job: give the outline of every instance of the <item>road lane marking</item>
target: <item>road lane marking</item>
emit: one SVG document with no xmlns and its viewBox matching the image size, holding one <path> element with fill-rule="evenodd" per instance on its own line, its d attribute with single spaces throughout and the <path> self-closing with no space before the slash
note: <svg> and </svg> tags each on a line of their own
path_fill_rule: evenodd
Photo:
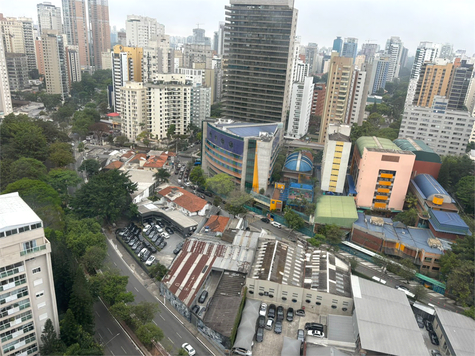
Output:
<svg viewBox="0 0 475 356">
<path fill-rule="evenodd" d="M 165 322 L 165 318 L 160 314 L 159 315 Z"/>
<path fill-rule="evenodd" d="M 111 351 L 113 350 L 109 350 L 113 356 L 115 356 L 115 354 Z"/>
<path fill-rule="evenodd" d="M 135 287 L 134 287 L 137 292 L 139 292 L 139 290 Z"/>
<path fill-rule="evenodd" d="M 113 334 L 111 330 L 108 328 L 107 329 L 111 334 L 112 335 Z"/>
<path fill-rule="evenodd" d="M 167 338 L 174 344 L 173 340 L 171 340 L 168 336 Z"/>
<path fill-rule="evenodd" d="M 95 312 L 99 317 L 100 315 L 96 310 Z"/>
<path fill-rule="evenodd" d="M 124 352 L 126 355 L 127 353 L 123 347 L 121 345 L 121 348 Z"/>
<path fill-rule="evenodd" d="M 113 263 L 115 264 L 113 265 L 118 266 L 116 262 Z"/>
<path fill-rule="evenodd" d="M 182 338 L 181 335 L 176 332 L 177 335 L 181 338 Z"/>
<path fill-rule="evenodd" d="M 158 326 L 158 325 L 153 319 L 152 321 L 153 323 Z"/>
</svg>

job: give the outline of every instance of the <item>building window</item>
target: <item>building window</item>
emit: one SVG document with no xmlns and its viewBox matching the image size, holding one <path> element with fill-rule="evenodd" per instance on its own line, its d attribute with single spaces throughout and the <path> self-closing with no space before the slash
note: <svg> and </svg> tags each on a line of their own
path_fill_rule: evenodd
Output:
<svg viewBox="0 0 475 356">
<path fill-rule="evenodd" d="M 336 309 L 338 307 L 336 305 L 332 305 L 331 307 L 332 309 Z"/>
<path fill-rule="evenodd" d="M 33 275 L 34 274 L 41 272 L 41 267 L 36 267 L 38 268 L 34 268 L 32 271 Z"/>
<path fill-rule="evenodd" d="M 44 290 L 36 293 L 36 298 L 40 298 L 40 297 L 44 296 Z"/>
<path fill-rule="evenodd" d="M 297 302 L 297 299 L 292 299 L 292 302 L 295 303 Z"/>
<path fill-rule="evenodd" d="M 304 301 L 307 303 L 311 303 L 311 300 L 307 299 Z"/>
<path fill-rule="evenodd" d="M 317 305 L 321 305 L 321 302 L 317 301 L 316 304 Z"/>
<path fill-rule="evenodd" d="M 286 301 L 288 299 L 285 297 L 280 298 L 284 301 Z"/>
<path fill-rule="evenodd" d="M 254 294 L 254 291 L 250 290 L 249 293 L 250 294 Z"/>
<path fill-rule="evenodd" d="M 342 307 L 342 311 L 346 312 L 348 310 L 345 306 L 343 309 Z"/>
</svg>

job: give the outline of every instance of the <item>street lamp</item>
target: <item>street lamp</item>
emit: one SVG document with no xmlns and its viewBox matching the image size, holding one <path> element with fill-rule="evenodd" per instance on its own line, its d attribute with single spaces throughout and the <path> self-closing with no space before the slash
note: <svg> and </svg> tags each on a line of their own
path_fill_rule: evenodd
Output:
<svg viewBox="0 0 475 356">
<path fill-rule="evenodd" d="M 121 334 L 119 333 L 118 333 L 113 337 L 109 340 L 109 341 L 102 345 L 102 347 L 104 347 L 114 339 Z"/>
</svg>

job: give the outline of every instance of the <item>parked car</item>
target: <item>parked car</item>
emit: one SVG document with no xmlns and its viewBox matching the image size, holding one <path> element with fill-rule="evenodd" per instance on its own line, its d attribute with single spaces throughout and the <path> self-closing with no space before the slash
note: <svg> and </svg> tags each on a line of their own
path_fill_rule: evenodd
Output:
<svg viewBox="0 0 475 356">
<path fill-rule="evenodd" d="M 429 333 L 433 331 L 433 327 L 431 321 L 430 322 L 427 318 L 426 320 L 425 318 L 424 323 L 427 331 L 429 331 Z"/>
<path fill-rule="evenodd" d="M 148 252 L 148 249 L 147 248 L 143 248 L 140 252 L 138 256 L 140 259 L 147 250 Z"/>
<path fill-rule="evenodd" d="M 295 311 L 295 315 L 297 316 L 301 316 L 305 317 L 306 313 L 305 315 L 305 310 L 303 309 L 299 309 Z"/>
<path fill-rule="evenodd" d="M 161 235 L 157 233 L 158 234 L 155 234 L 153 238 L 150 240 L 154 243 L 157 243 L 157 239 L 158 241 L 160 237 L 161 239 Z"/>
<path fill-rule="evenodd" d="M 157 246 L 159 249 L 162 249 L 166 247 L 167 243 L 165 240 L 160 241 L 162 242 Z"/>
<path fill-rule="evenodd" d="M 171 227 L 166 227 L 165 230 L 169 235 L 175 234 L 174 233 L 173 229 L 169 228 Z"/>
<path fill-rule="evenodd" d="M 143 254 L 141 257 L 141 260 L 144 262 L 149 258 L 151 254 L 150 250 L 147 249 Z"/>
<path fill-rule="evenodd" d="M 441 356 L 443 355 L 439 352 L 441 351 L 436 350 L 431 350 L 431 356 Z"/>
<path fill-rule="evenodd" d="M 274 328 L 274 332 L 277 334 L 281 334 L 282 332 L 282 321 L 278 320 L 279 321 L 276 321 Z"/>
<path fill-rule="evenodd" d="M 208 233 L 210 231 L 210 227 L 209 226 L 205 226 L 204 231 L 206 233 Z"/>
<path fill-rule="evenodd" d="M 170 237 L 170 235 L 168 233 L 164 232 L 163 231 L 162 235 L 165 239 L 169 239 Z"/>
<path fill-rule="evenodd" d="M 256 337 L 255 338 L 257 343 L 263 342 L 264 334 L 264 328 L 258 328 L 256 333 Z"/>
<path fill-rule="evenodd" d="M 147 248 L 152 252 L 150 253 L 156 253 L 157 251 L 157 249 L 153 246 L 152 245 Z"/>
<path fill-rule="evenodd" d="M 176 255 L 181 251 L 182 247 L 181 246 L 179 247 L 177 246 L 173 251 L 174 254 Z"/>
<path fill-rule="evenodd" d="M 320 338 L 324 338 L 324 336 L 325 336 L 323 331 L 321 330 L 308 330 L 307 335 L 314 336 Z"/>
<path fill-rule="evenodd" d="M 257 327 L 260 328 L 264 328 L 266 324 L 266 320 L 265 316 L 261 315 L 260 315 L 257 320 Z"/>
<path fill-rule="evenodd" d="M 204 290 L 201 294 L 198 301 L 200 302 L 198 303 L 204 303 L 206 300 L 208 295 L 208 291 Z"/>
<path fill-rule="evenodd" d="M 424 321 L 422 316 L 420 315 L 416 315 L 416 320 L 419 327 L 420 328 L 424 328 Z"/>
<path fill-rule="evenodd" d="M 270 219 L 266 218 L 261 218 L 261 221 L 265 223 L 270 223 Z"/>
<path fill-rule="evenodd" d="M 195 313 L 196 315 L 200 309 L 200 308 L 199 306 L 195 304 L 191 309 L 191 311 Z"/>
<path fill-rule="evenodd" d="M 435 332 L 434 331 L 430 331 L 429 334 L 431 342 L 434 345 L 439 345 L 439 341 L 437 336 Z"/>
<path fill-rule="evenodd" d="M 399 289 L 404 290 L 409 292 L 410 290 L 406 287 L 401 285 L 397 285 L 396 284 L 395 289 Z"/>
<path fill-rule="evenodd" d="M 324 328 L 323 324 L 310 322 L 308 323 L 306 323 L 304 328 L 306 329 L 304 330 L 319 330 L 323 331 Z"/>
<path fill-rule="evenodd" d="M 306 341 L 305 340 L 305 334 L 303 329 L 298 329 L 297 336 L 297 340 L 301 341 L 302 342 Z"/>
<path fill-rule="evenodd" d="M 184 343 L 182 346 L 183 349 L 187 352 L 189 356 L 193 356 L 197 353 L 196 352 L 193 348 L 189 343 Z"/>
<path fill-rule="evenodd" d="M 131 239 L 128 244 L 128 245 L 132 247 L 138 240 L 138 239 L 134 237 L 135 238 L 131 238 Z"/>
<path fill-rule="evenodd" d="M 157 221 L 158 226 L 162 228 L 166 227 L 165 226 L 165 224 L 161 221 Z"/>
<path fill-rule="evenodd" d="M 267 330 L 272 330 L 274 321 L 273 319 L 267 319 L 267 322 L 265 328 Z"/>
<path fill-rule="evenodd" d="M 151 226 L 147 224 L 143 226 L 145 227 L 141 230 L 144 232 L 146 232 L 148 229 L 149 231 L 149 229 Z"/>
<path fill-rule="evenodd" d="M 147 266 L 151 266 L 154 262 L 156 258 L 154 257 L 156 256 L 151 255 L 146 261 L 145 263 Z"/>
<path fill-rule="evenodd" d="M 275 320 L 280 321 L 284 320 L 284 308 L 282 306 L 278 306 L 277 309 L 277 319 Z"/>
<path fill-rule="evenodd" d="M 260 309 L 259 311 L 259 315 L 261 316 L 265 316 L 266 314 L 267 308 L 267 304 L 265 303 L 261 303 Z"/>
<path fill-rule="evenodd" d="M 211 192 L 207 191 L 206 191 L 202 194 L 204 194 L 209 197 L 212 197 L 213 196 Z"/>
<path fill-rule="evenodd" d="M 134 250 L 134 251 L 137 255 L 142 249 L 144 245 L 141 241 Z"/>
<path fill-rule="evenodd" d="M 132 250 L 135 250 L 139 245 L 140 243 L 141 245 L 141 241 L 137 240 L 132 247 Z"/>
<path fill-rule="evenodd" d="M 272 225 L 277 228 L 281 229 L 282 225 L 279 223 L 275 221 L 272 221 L 271 224 Z"/>
<path fill-rule="evenodd" d="M 291 308 L 288 308 L 286 315 L 286 319 L 288 322 L 292 322 L 293 321 L 294 313 L 294 309 L 290 307 Z"/>
<path fill-rule="evenodd" d="M 276 307 L 274 304 L 270 304 L 269 306 L 268 313 L 267 317 L 270 319 L 275 319 Z"/>
<path fill-rule="evenodd" d="M 158 226 L 155 226 L 155 228 L 158 233 L 162 233 L 163 231 L 163 230 L 160 226 L 156 225 Z"/>
</svg>

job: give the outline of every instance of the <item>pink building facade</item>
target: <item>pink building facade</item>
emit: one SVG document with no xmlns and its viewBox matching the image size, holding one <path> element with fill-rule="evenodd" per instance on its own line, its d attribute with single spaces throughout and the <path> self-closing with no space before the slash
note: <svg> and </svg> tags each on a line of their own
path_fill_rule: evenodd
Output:
<svg viewBox="0 0 475 356">
<path fill-rule="evenodd" d="M 408 189 L 415 160 L 415 155 L 409 151 L 403 151 L 388 139 L 373 137 L 362 137 L 357 140 L 350 170 L 350 172 L 354 179 L 357 193 L 355 200 L 358 208 L 363 208 L 379 210 L 402 211 L 405 199 Z"/>
</svg>

